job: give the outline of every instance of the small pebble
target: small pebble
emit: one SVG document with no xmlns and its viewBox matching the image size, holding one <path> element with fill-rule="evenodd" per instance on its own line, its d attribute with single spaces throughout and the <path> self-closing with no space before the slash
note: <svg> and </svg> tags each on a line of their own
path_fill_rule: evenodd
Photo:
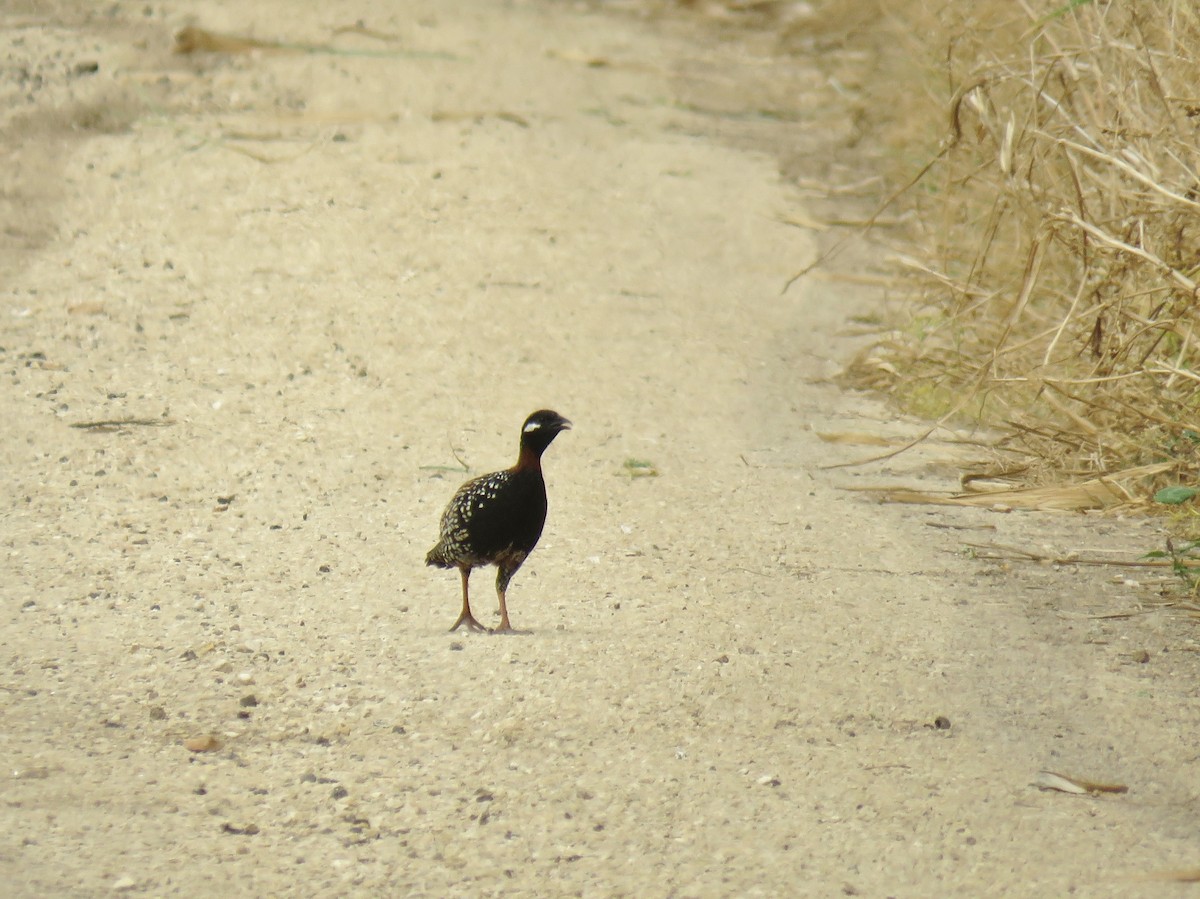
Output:
<svg viewBox="0 0 1200 899">
<path fill-rule="evenodd" d="M 214 735 L 209 734 L 189 738 L 184 744 L 185 748 L 192 752 L 200 753 L 203 752 L 211 752 L 219 750 L 222 744 Z"/>
</svg>

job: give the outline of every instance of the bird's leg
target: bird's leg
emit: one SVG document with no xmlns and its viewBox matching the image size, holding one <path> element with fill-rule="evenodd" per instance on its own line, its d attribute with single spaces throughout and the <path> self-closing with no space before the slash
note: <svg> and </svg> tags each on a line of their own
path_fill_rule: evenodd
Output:
<svg viewBox="0 0 1200 899">
<path fill-rule="evenodd" d="M 495 632 L 509 632 L 513 630 L 510 624 L 506 606 L 506 589 L 512 577 L 519 566 L 519 562 L 517 566 L 507 566 L 503 564 L 499 565 L 496 585 L 501 621 Z"/>
<path fill-rule="evenodd" d="M 501 617 L 501 621 L 499 625 L 496 629 L 497 632 L 507 632 L 512 630 L 509 620 L 506 607 L 505 589 L 498 589 L 499 606 Z"/>
<path fill-rule="evenodd" d="M 469 566 L 460 566 L 462 585 L 463 606 L 460 615 L 450 630 L 452 632 L 458 629 L 464 623 L 470 630 L 480 632 L 488 630 L 472 616 L 469 604 L 469 594 L 468 583 L 471 570 Z"/>
</svg>

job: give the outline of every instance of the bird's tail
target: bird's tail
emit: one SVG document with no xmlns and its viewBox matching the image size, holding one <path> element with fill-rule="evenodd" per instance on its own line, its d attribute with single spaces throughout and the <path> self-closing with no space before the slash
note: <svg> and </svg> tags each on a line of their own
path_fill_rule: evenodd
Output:
<svg viewBox="0 0 1200 899">
<path fill-rule="evenodd" d="M 427 566 L 434 566 L 442 568 L 452 568 L 456 565 L 445 557 L 443 545 L 440 542 L 427 553 L 425 562 Z"/>
</svg>

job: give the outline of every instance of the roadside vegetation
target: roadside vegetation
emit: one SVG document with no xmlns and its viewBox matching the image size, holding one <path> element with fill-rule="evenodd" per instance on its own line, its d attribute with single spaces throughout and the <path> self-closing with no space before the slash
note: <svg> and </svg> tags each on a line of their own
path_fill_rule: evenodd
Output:
<svg viewBox="0 0 1200 899">
<path fill-rule="evenodd" d="M 892 259 L 904 276 L 904 297 L 885 337 L 852 366 L 855 381 L 891 390 L 907 409 L 940 421 L 976 420 L 992 432 L 995 463 L 989 474 L 1029 485 L 1138 475 L 1129 499 L 1153 498 L 1190 520 L 1200 474 L 1200 11 L 1191 0 L 1073 0 L 1061 4 L 984 0 L 921 13 L 915 4 L 880 0 L 874 21 L 885 72 L 876 120 L 891 180 L 902 189 L 889 212 L 907 211 L 912 227 Z"/>
<path fill-rule="evenodd" d="M 899 491 L 888 499 L 1036 509 L 1146 511 L 1169 514 L 1175 537 L 1137 563 L 1171 569 L 1190 593 L 1200 592 L 1200 14 L 1195 0 L 984 0 L 930 5 L 903 0 L 675 0 L 677 6 L 728 27 L 772 31 L 780 51 L 813 60 L 825 73 L 837 106 L 849 112 L 849 139 L 830 153 L 828 196 L 843 204 L 856 194 L 875 210 L 854 226 L 888 249 L 885 270 L 859 275 L 888 286 L 887 314 L 873 324 L 880 335 L 844 372 L 847 385 L 888 392 L 903 410 L 934 422 L 928 433 L 971 431 L 988 459 L 962 476 L 963 492 L 955 497 Z M 793 280 L 835 263 L 845 235 Z"/>
</svg>

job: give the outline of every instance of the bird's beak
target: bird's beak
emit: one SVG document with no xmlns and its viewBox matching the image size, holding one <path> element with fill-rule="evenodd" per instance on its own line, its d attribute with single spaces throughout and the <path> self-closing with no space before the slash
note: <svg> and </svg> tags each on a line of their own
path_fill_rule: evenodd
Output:
<svg viewBox="0 0 1200 899">
<path fill-rule="evenodd" d="M 560 431 L 572 429 L 572 422 L 564 418 L 558 423 L 558 428 Z"/>
</svg>

